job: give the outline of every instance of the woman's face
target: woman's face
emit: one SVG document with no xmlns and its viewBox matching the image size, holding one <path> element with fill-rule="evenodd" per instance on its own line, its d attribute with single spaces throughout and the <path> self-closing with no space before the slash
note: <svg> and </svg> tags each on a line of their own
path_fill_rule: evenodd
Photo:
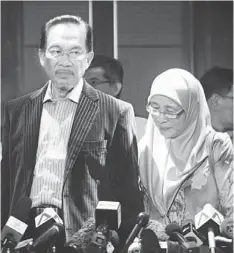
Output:
<svg viewBox="0 0 234 253">
<path fill-rule="evenodd" d="M 185 112 L 181 106 L 171 99 L 167 97 L 160 95 L 154 95 L 151 99 L 149 105 L 149 106 L 153 108 L 151 109 L 152 113 L 151 114 L 153 119 L 161 134 L 166 138 L 175 138 L 181 135 L 185 129 L 185 121 L 186 117 Z"/>
</svg>

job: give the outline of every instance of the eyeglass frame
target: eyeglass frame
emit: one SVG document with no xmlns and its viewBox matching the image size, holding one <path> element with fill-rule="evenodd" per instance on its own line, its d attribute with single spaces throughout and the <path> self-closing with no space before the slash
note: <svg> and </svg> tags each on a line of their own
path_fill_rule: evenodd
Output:
<svg viewBox="0 0 234 253">
<path fill-rule="evenodd" d="M 94 87 L 99 86 L 97 85 L 110 84 L 113 83 L 109 80 L 102 80 L 104 81 L 97 80 L 100 82 L 90 82 L 90 84 Z"/>
<path fill-rule="evenodd" d="M 184 112 L 183 108 L 180 112 L 176 113 L 169 113 L 161 112 L 157 109 L 151 106 L 152 105 L 147 105 L 146 107 L 146 111 L 152 115 L 158 118 L 159 118 L 160 114 L 163 114 L 164 117 L 169 120 L 176 119 L 178 119 Z M 158 114 L 157 116 L 156 114 L 154 113 L 156 112 L 152 113 L 152 110 L 155 110 Z"/>
<path fill-rule="evenodd" d="M 57 60 L 61 59 L 61 57 L 65 54 L 67 55 L 69 60 L 73 61 L 78 60 L 79 62 L 79 60 L 83 60 L 85 57 L 89 52 L 86 52 L 81 54 L 75 58 L 71 58 L 70 54 L 73 50 L 74 52 L 74 49 L 67 51 L 62 50 L 60 49 L 56 51 L 62 51 L 60 52 L 62 53 L 57 56 L 55 56 L 49 55 L 51 56 L 46 55 L 49 53 L 50 54 L 52 53 L 47 49 L 42 51 L 46 52 L 45 53 L 46 57 L 53 60 Z M 53 50 L 55 51 L 57 50 Z M 80 59 L 79 58 L 80 56 Z"/>
<path fill-rule="evenodd" d="M 226 98 L 233 99 L 233 95 L 232 97 L 230 96 L 220 96 Z"/>
</svg>

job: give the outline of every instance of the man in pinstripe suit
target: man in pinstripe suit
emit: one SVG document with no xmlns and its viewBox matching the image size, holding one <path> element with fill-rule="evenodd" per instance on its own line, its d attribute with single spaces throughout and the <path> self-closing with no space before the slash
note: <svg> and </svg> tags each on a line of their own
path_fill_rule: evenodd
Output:
<svg viewBox="0 0 234 253">
<path fill-rule="evenodd" d="M 5 113 L 3 135 L 3 154 L 1 174 L 2 199 L 2 224 L 4 225 L 9 215 L 22 197 L 29 196 L 32 200 L 32 208 L 38 210 L 43 207 L 52 206 L 61 211 L 64 220 L 66 240 L 79 230 L 83 222 L 94 215 L 95 208 L 99 200 L 120 201 L 122 209 L 122 224 L 119 233 L 122 243 L 132 229 L 137 215 L 144 208 L 138 185 L 137 146 L 135 132 L 134 113 L 131 105 L 94 89 L 82 78 L 93 57 L 91 28 L 79 17 L 64 15 L 48 21 L 42 29 L 39 56 L 40 62 L 49 77 L 50 81 L 39 90 L 8 102 L 5 107 Z"/>
</svg>

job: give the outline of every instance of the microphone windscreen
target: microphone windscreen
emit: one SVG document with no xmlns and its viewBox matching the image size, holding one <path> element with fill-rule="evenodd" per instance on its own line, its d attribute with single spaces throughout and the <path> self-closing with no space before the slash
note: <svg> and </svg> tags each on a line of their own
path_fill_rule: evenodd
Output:
<svg viewBox="0 0 234 253">
<path fill-rule="evenodd" d="M 82 226 L 71 238 L 65 245 L 65 248 L 74 247 L 78 248 L 77 249 L 77 252 L 85 252 L 86 249 L 90 243 L 94 234 L 96 227 L 95 219 L 94 218 L 90 218 L 85 222 L 84 222 Z"/>
<path fill-rule="evenodd" d="M 142 231 L 141 236 L 142 251 L 145 253 L 157 253 L 161 251 L 161 249 L 157 235 L 151 230 L 149 229 L 147 229 Z"/>
<path fill-rule="evenodd" d="M 119 237 L 117 232 L 113 230 L 110 230 L 109 233 L 110 242 L 111 242 L 114 248 L 117 248 L 119 245 Z"/>
<path fill-rule="evenodd" d="M 140 213 L 139 213 L 137 217 L 137 221 L 136 223 L 140 225 L 142 227 L 146 226 L 148 224 L 149 220 L 149 214 L 145 213 L 146 212 L 142 212 Z"/>
<path fill-rule="evenodd" d="M 40 236 L 35 240 L 34 240 L 33 244 L 28 247 L 28 251 L 31 252 L 46 252 L 48 249 L 56 244 L 61 236 L 63 235 L 64 231 L 64 227 L 62 224 L 56 223 L 47 230 Z"/>
<path fill-rule="evenodd" d="M 165 229 L 166 232 L 168 236 L 173 238 L 173 234 L 174 232 L 178 232 L 178 233 L 182 234 L 182 230 L 180 226 L 176 223 L 171 223 L 167 225 Z"/>
<path fill-rule="evenodd" d="M 149 219 L 149 215 L 146 213 L 142 212 L 138 214 L 135 226 L 134 227 L 126 240 L 124 247 L 127 248 L 130 246 L 130 245 L 134 240 L 137 235 L 138 237 L 138 235 L 142 228 L 146 226 L 148 223 Z"/>
<path fill-rule="evenodd" d="M 157 237 L 160 241 L 165 241 L 169 239 L 169 236 L 165 233 L 165 229 L 166 225 L 159 222 L 155 220 L 149 220 L 148 224 L 142 231 L 141 236 L 143 232 L 144 234 L 144 231 L 151 230 Z"/>
<path fill-rule="evenodd" d="M 233 218 L 231 217 L 229 218 L 225 218 L 222 222 L 220 226 L 220 233 L 224 236 L 230 238 L 234 239 L 233 238 Z"/>
<path fill-rule="evenodd" d="M 161 241 L 165 241 L 169 239 L 168 235 L 165 232 L 165 225 L 155 220 L 150 220 L 147 226 L 143 229 L 142 228 L 141 236 L 142 242 L 141 240 L 142 246 L 142 251 L 145 253 L 157 253 L 162 252 L 159 242 L 159 240 Z"/>
</svg>

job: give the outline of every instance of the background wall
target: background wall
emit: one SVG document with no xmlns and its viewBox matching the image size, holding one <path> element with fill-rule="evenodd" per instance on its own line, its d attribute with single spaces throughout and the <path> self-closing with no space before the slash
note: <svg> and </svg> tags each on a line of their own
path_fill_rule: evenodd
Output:
<svg viewBox="0 0 234 253">
<path fill-rule="evenodd" d="M 189 31 L 191 24 L 190 18 L 187 14 L 191 8 L 189 2 L 171 1 L 159 2 L 161 1 L 149 2 L 136 2 L 133 6 L 132 2 L 119 2 L 118 9 L 118 23 L 119 45 L 119 58 L 123 65 L 125 74 L 124 79 L 124 87 L 122 96 L 124 100 L 130 101 L 133 105 L 138 116 L 148 116 L 145 110 L 146 100 L 154 77 L 165 70 L 176 67 L 183 68 L 191 71 L 190 56 L 190 52 L 187 48 L 190 46 L 189 37 Z M 186 19 L 186 26 L 184 20 L 184 19 Z"/>
<path fill-rule="evenodd" d="M 199 77 L 209 68 L 216 65 L 233 68 L 233 1 L 193 1 L 117 1 L 118 17 L 118 54 L 124 69 L 124 86 L 122 99 L 132 103 L 137 115 L 146 117 L 145 106 L 151 83 L 155 76 L 166 69 L 174 67 L 181 67 L 190 71 Z M 5 101 L 24 94 L 41 87 L 47 80 L 39 64 L 37 53 L 40 37 L 40 28 L 43 23 L 56 15 L 65 14 L 77 14 L 87 21 L 89 20 L 89 5 L 88 1 L 7 1 L 1 3 L 2 35 L 2 66 L 2 85 L 1 102 L 2 108 Z M 108 45 L 112 44 L 113 38 L 111 31 L 112 17 L 113 13 L 106 13 L 111 7 L 110 2 L 103 7 L 105 1 L 94 4 L 93 20 L 95 32 L 94 51 L 108 55 L 112 54 L 112 47 L 104 47 L 104 42 L 108 41 Z M 105 23 L 102 22 L 105 16 Z"/>
</svg>

